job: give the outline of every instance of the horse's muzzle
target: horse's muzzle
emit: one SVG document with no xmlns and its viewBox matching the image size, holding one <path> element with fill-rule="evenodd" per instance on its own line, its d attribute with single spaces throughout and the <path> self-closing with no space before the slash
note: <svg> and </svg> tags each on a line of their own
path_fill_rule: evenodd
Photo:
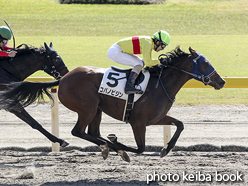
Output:
<svg viewBox="0 0 248 186">
<path fill-rule="evenodd" d="M 217 90 L 222 89 L 224 86 L 226 82 L 223 78 L 222 79 L 221 77 L 217 80 L 216 85 L 214 88 Z"/>
</svg>

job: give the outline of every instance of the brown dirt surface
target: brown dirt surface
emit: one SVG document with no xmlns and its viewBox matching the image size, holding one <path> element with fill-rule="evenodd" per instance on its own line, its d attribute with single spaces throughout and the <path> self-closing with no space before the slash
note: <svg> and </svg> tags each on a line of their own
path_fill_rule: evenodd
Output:
<svg viewBox="0 0 248 186">
<path fill-rule="evenodd" d="M 248 107 L 244 105 L 204 105 L 190 106 L 174 105 L 170 111 L 170 116 L 174 117 L 184 122 L 185 128 L 176 144 L 176 148 L 165 157 L 161 159 L 159 152 L 164 145 L 163 136 L 163 126 L 151 126 L 147 127 L 147 131 L 146 140 L 147 150 L 140 155 L 127 152 L 131 159 L 130 163 L 123 161 L 120 156 L 113 152 L 111 152 L 106 160 L 103 160 L 100 150 L 93 144 L 72 136 L 70 132 L 77 120 L 77 115 L 59 104 L 60 134 L 60 138 L 64 139 L 71 144 L 59 152 L 51 152 L 51 143 L 41 134 L 11 114 L 5 111 L 0 111 L 1 120 L 0 123 L 1 128 L 0 135 L 0 185 L 12 185 L 16 186 L 23 185 L 61 186 L 66 185 L 95 185 L 99 186 L 112 185 L 147 185 L 147 181 L 152 185 L 248 185 L 248 160 L 247 139 L 248 139 L 247 128 Z M 101 127 L 101 133 L 104 138 L 110 133 L 114 133 L 118 136 L 118 140 L 123 143 L 130 146 L 136 146 L 130 125 L 103 115 Z M 50 107 L 47 103 L 46 105 L 30 106 L 27 109 L 29 113 L 49 131 L 51 131 L 51 116 Z M 172 127 L 172 134 L 176 128 Z"/>
</svg>

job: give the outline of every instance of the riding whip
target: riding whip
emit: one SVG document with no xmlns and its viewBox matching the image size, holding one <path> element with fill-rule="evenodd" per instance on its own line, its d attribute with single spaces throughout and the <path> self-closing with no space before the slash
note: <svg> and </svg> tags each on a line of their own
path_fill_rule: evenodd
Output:
<svg viewBox="0 0 248 186">
<path fill-rule="evenodd" d="M 13 47 L 15 50 L 15 38 L 13 33 L 10 27 L 6 21 L 5 20 L 4 18 L 3 20 L 10 30 L 13 36 Z"/>
</svg>

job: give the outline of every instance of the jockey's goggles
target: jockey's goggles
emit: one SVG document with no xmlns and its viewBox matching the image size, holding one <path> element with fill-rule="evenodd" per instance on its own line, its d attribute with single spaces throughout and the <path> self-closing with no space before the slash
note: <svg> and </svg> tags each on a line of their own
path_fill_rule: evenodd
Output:
<svg viewBox="0 0 248 186">
<path fill-rule="evenodd" d="M 7 45 L 8 41 L 9 40 L 3 40 L 4 45 Z"/>
<path fill-rule="evenodd" d="M 167 46 L 165 44 L 161 44 L 162 51 L 165 47 Z"/>
</svg>

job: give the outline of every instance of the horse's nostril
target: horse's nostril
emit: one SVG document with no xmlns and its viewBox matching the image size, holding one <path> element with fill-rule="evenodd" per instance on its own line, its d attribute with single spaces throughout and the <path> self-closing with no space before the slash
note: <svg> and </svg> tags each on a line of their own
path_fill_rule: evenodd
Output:
<svg viewBox="0 0 248 186">
<path fill-rule="evenodd" d="M 225 80 L 221 78 L 219 82 L 222 86 L 223 85 L 227 82 Z"/>
</svg>

